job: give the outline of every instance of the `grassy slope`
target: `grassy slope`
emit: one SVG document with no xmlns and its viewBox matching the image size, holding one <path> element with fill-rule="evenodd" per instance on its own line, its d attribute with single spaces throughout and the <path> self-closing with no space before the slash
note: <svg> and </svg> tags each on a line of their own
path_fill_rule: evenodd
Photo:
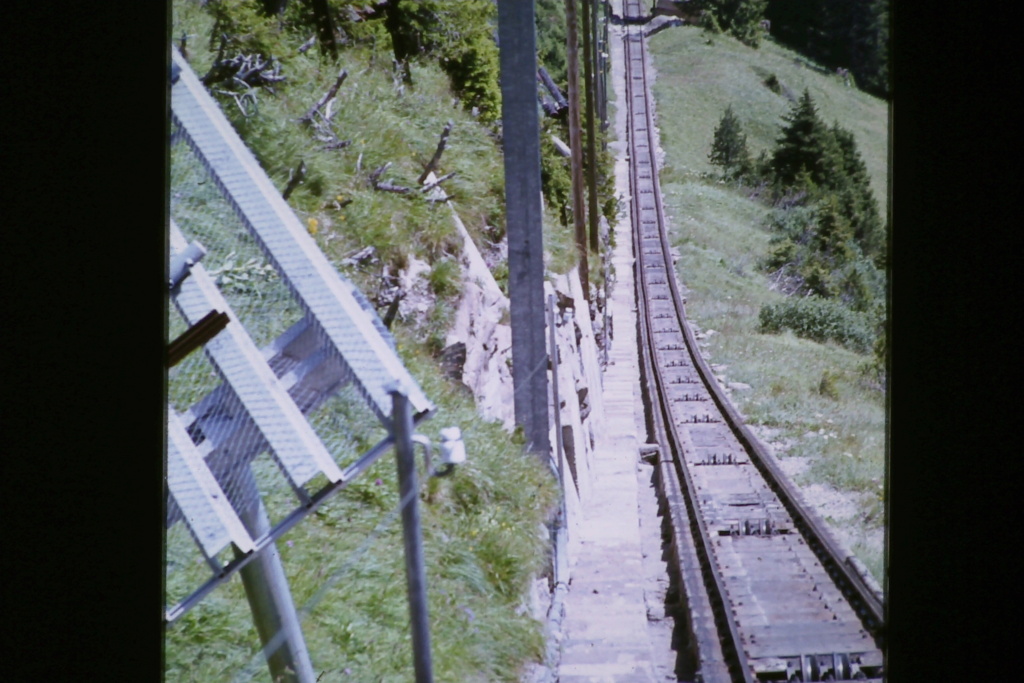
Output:
<svg viewBox="0 0 1024 683">
<path fill-rule="evenodd" d="M 477 241 L 503 218 L 501 158 L 496 142 L 454 99 L 440 70 L 429 63 L 413 66 L 415 88 L 401 87 L 392 80 L 389 53 L 356 46 L 342 53 L 338 66 L 320 62 L 315 49 L 301 56 L 296 50 L 306 36 L 289 36 L 290 53 L 280 55 L 287 80 L 275 96 L 259 93 L 259 113 L 245 120 L 229 98 L 219 101 L 280 190 L 286 185 L 289 172 L 302 158 L 311 172 L 289 201 L 302 220 L 316 219 L 315 238 L 330 259 L 369 294 L 374 292 L 382 264 L 364 268 L 340 266 L 342 257 L 361 246 L 374 245 L 385 263 L 399 265 L 410 254 L 436 267 L 454 257 L 460 248 L 447 206 L 371 190 L 366 173 L 389 160 L 394 164 L 384 178 L 412 186 L 448 118 L 456 122 L 440 170 L 459 174 L 445 186 L 457 195 L 459 212 Z M 539 627 L 522 608 L 529 575 L 543 564 L 547 544 L 537 530 L 554 502 L 555 490 L 548 473 L 497 425 L 481 422 L 468 389 L 441 377 L 433 357 L 439 334 L 446 330 L 453 304 L 441 301 L 423 320 L 398 320 L 395 331 L 400 355 L 439 410 L 420 430 L 436 442 L 438 429 L 452 424 L 462 427 L 470 462 L 447 479 L 428 481 L 422 508 L 436 681 L 516 681 L 520 665 L 543 652 Z M 304 630 L 316 673 L 327 672 L 323 680 L 406 681 L 412 671 L 400 522 L 378 529 L 398 502 L 394 460 L 387 454 L 357 481 L 283 538 L 278 544 L 297 607 L 311 606 Z M 165 671 L 167 681 L 270 681 L 238 576 L 167 629 Z M 177 150 L 171 162 L 171 214 L 191 239 L 198 235 L 209 250 L 203 266 L 214 270 L 226 264 L 233 249 L 236 264 L 258 254 L 232 226 L 230 214 Z M 287 323 L 273 306 L 287 302 L 272 279 L 259 282 L 255 299 L 243 286 L 226 293 L 246 325 L 263 344 Z M 332 83 L 342 65 L 350 72 L 336 103 L 335 129 L 341 139 L 354 140 L 349 148 L 326 153 L 295 121 Z M 327 445 L 348 460 L 374 440 L 378 425 L 350 420 L 351 402 L 339 397 L 313 419 L 318 429 L 335 426 Z M 189 34 L 190 63 L 201 77 L 213 61 L 208 45 L 211 23 L 196 2 L 175 2 L 171 35 Z M 171 399 L 180 409 L 212 386 L 209 367 L 195 354 L 171 376 Z M 209 572 L 185 551 L 168 573 L 168 590 L 181 596 Z M 169 549 L 195 547 L 177 524 L 168 535 Z M 552 241 L 555 261 L 573 252 L 569 239 Z M 353 201 L 340 209 L 331 205 L 334 198 Z M 173 314 L 171 335 L 182 330 Z M 275 468 L 263 462 L 258 477 Z"/>
<path fill-rule="evenodd" d="M 754 425 L 766 426 L 791 445 L 779 455 L 808 457 L 810 466 L 796 481 L 801 484 L 824 483 L 859 495 L 856 517 L 836 523 L 847 533 L 853 548 L 880 581 L 883 567 L 880 541 L 882 488 L 884 468 L 884 393 L 865 382 L 859 368 L 868 358 L 831 345 L 818 344 L 788 335 L 765 335 L 757 333 L 757 316 L 762 304 L 781 300 L 757 266 L 766 251 L 769 235 L 760 225 L 767 208 L 747 199 L 742 192 L 715 180 L 707 158 L 714 130 L 726 106 L 731 104 L 743 124 L 753 154 L 771 148 L 791 101 L 765 87 L 762 82 L 771 72 L 797 96 L 807 86 L 825 121 L 837 119 L 843 127 L 853 130 L 871 176 L 877 199 L 886 197 L 887 108 L 884 102 L 844 86 L 838 77 L 809 68 L 801 57 L 770 42 L 755 51 L 725 37 L 715 37 L 710 46 L 701 31 L 688 27 L 659 33 L 650 41 L 658 76 L 654 87 L 662 146 L 666 154 L 662 185 L 675 243 L 681 255 L 677 268 L 688 291 L 688 315 L 702 330 L 714 330 L 708 341 L 711 361 L 722 366 L 728 381 L 750 384 L 751 390 L 733 391 L 733 400 Z"/>
</svg>

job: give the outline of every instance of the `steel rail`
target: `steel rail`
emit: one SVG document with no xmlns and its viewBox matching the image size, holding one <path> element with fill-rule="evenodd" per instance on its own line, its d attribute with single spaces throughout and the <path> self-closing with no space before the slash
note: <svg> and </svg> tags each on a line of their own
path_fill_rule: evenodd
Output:
<svg viewBox="0 0 1024 683">
<path fill-rule="evenodd" d="M 855 558 L 842 550 L 823 521 L 803 504 L 800 493 L 787 479 L 765 447 L 753 436 L 728 400 L 699 351 L 692 331 L 686 321 L 684 304 L 672 266 L 657 171 L 652 109 L 647 104 L 646 56 L 642 34 L 627 23 L 625 38 L 628 148 L 630 153 L 631 213 L 636 256 L 638 312 L 642 366 L 654 375 L 648 386 L 657 390 L 647 403 L 654 413 L 650 421 L 664 460 L 671 460 L 676 474 L 686 486 L 685 504 L 689 520 L 675 519 L 680 511 L 673 511 L 674 534 L 688 523 L 700 540 L 696 549 L 703 563 L 705 589 L 716 597 L 687 596 L 691 604 L 709 601 L 715 606 L 715 620 L 725 652 L 732 660 L 731 674 L 735 680 L 757 681 L 747 657 L 734 618 L 730 618 L 723 577 L 710 558 L 714 552 L 708 527 L 695 501 L 697 496 L 688 468 L 682 457 L 669 457 L 665 441 L 672 443 L 672 453 L 682 452 L 683 443 L 669 404 L 665 378 L 654 360 L 656 353 L 650 307 L 652 285 L 668 285 L 685 352 L 724 422 L 788 514 L 794 525 L 880 649 L 885 646 L 882 595 Z M 647 253 L 642 245 L 653 236 L 643 234 L 640 204 L 640 193 L 651 195 L 656 216 L 660 254 Z M 638 134 L 646 132 L 641 139 L 646 143 L 651 175 L 641 177 L 638 168 Z M 625 0 L 627 18 L 639 18 L 639 1 Z M 652 267 L 663 269 L 665 280 L 654 280 L 647 271 Z M 639 115 L 633 110 L 637 97 L 645 99 L 644 111 Z M 698 654 L 703 668 L 708 662 L 706 651 Z M 643 93 L 638 93 L 633 81 L 643 84 Z M 693 634 L 698 644 L 707 638 Z M 809 676 L 806 662 L 801 676 Z M 658 467 L 663 476 L 670 468 Z M 634 61 L 639 63 L 639 74 L 635 73 Z M 694 585 L 685 585 L 689 593 Z M 695 623 L 691 613 L 691 630 Z"/>
<path fill-rule="evenodd" d="M 641 343 L 651 348 L 648 319 L 650 294 L 648 280 L 643 274 L 646 261 L 643 248 L 639 194 L 648 190 L 643 189 L 636 161 L 638 157 L 637 133 L 644 129 L 650 160 L 650 187 L 654 194 L 654 204 L 658 212 L 659 226 L 664 225 L 658 189 L 657 170 L 650 132 L 653 126 L 649 107 L 645 107 L 645 128 L 639 129 L 634 112 L 634 98 L 641 94 L 646 100 L 646 56 L 643 47 L 642 28 L 626 26 L 624 54 L 627 67 L 626 84 L 628 115 L 627 135 L 630 154 L 630 175 L 633 212 L 634 242 L 636 258 L 638 302 L 643 301 L 645 338 Z M 750 666 L 746 659 L 735 623 L 725 617 L 723 598 L 725 594 L 724 580 L 709 558 L 713 552 L 710 536 L 704 519 L 691 503 L 694 496 L 694 486 L 684 468 L 677 468 L 677 474 L 682 473 L 689 493 L 685 498 L 690 516 L 690 526 L 694 528 L 695 548 L 702 564 L 707 570 L 703 572 L 704 590 L 713 612 L 725 663 L 734 662 L 729 675 L 734 681 L 738 675 L 744 683 L 755 683 Z M 665 415 L 665 435 L 671 442 L 674 452 L 678 452 L 680 443 L 670 416 Z M 656 365 L 651 363 L 658 398 L 665 396 L 664 380 Z M 637 94 L 634 84 L 633 60 L 639 58 L 643 91 Z M 638 9 L 639 1 L 626 3 Z M 662 421 L 660 414 L 655 419 L 657 424 Z"/>
</svg>

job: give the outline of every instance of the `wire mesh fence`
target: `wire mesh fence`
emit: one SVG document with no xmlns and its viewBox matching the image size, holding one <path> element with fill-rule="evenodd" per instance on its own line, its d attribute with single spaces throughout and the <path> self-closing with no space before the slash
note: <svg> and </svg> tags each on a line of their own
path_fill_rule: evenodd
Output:
<svg viewBox="0 0 1024 683">
<path fill-rule="evenodd" d="M 292 294 L 266 260 L 194 157 L 181 145 L 172 152 L 172 219 L 188 241 L 199 240 L 207 250 L 202 263 L 211 278 L 276 375 L 284 380 L 292 397 L 335 462 L 347 470 L 389 434 L 351 382 L 345 369 L 325 356 Z M 257 538 L 283 521 L 331 483 L 320 473 L 298 487 L 286 474 L 262 434 L 206 352 L 195 351 L 169 370 L 167 399 L 251 537 Z M 336 531 L 339 539 L 324 551 L 323 564 L 287 567 L 291 579 L 301 587 L 319 586 L 311 597 L 301 596 L 299 617 L 314 636 L 323 629 L 314 614 L 332 587 L 348 576 L 374 542 L 391 529 L 402 508 L 375 477 L 367 487 L 358 485 L 340 495 L 363 502 L 367 517 Z M 213 649 L 224 661 L 224 680 L 271 682 L 266 656 L 279 646 L 286 634 L 279 630 L 264 648 L 253 626 L 239 580 L 232 580 L 218 600 L 196 606 L 196 619 L 170 628 L 169 637 L 175 641 L 174 629 L 220 619 L 226 609 L 235 615 L 223 622 L 237 624 Z M 230 545 L 207 557 L 183 518 L 174 498 L 169 496 L 166 542 L 165 604 L 178 605 L 236 557 Z M 169 309 L 168 341 L 176 338 L 190 327 L 181 310 Z M 302 364 L 329 368 L 303 383 Z M 212 656 L 205 649 L 191 653 L 196 658 Z M 282 548 L 290 551 L 293 543 L 289 537 Z M 388 469 L 390 461 L 374 466 Z M 320 519 L 319 526 L 333 526 Z"/>
<path fill-rule="evenodd" d="M 412 459 L 412 426 L 435 410 L 398 358 L 394 341 L 365 297 L 331 267 L 177 52 L 172 102 L 170 186 L 171 305 L 168 312 L 168 481 L 165 588 L 168 670 L 193 676 L 195 662 L 205 659 L 203 679 L 251 681 L 283 676 L 307 683 L 313 680 L 301 622 L 312 615 L 378 538 L 395 534 L 393 523 L 401 513 L 415 515 L 415 489 L 398 501 L 394 469 L 381 471 L 378 459 L 396 445 L 401 463 Z M 402 552 L 384 554 L 386 579 L 381 583 L 380 567 L 361 567 L 390 591 L 401 585 Z M 220 640 L 211 651 L 183 635 L 194 626 Z M 318 621 L 334 622 L 336 614 L 321 612 L 313 622 L 313 638 L 324 639 Z M 331 497 L 346 498 L 344 521 L 332 516 Z"/>
<path fill-rule="evenodd" d="M 171 151 L 170 216 L 187 242 L 199 241 L 207 252 L 196 272 L 205 271 L 274 373 L 283 383 L 334 461 L 344 469 L 389 434 L 361 395 L 350 386 L 347 369 L 326 354 L 294 295 L 191 150 L 178 143 Z M 262 503 L 273 527 L 329 482 L 321 473 L 298 486 L 289 478 L 262 433 L 208 355 L 197 350 L 168 371 L 168 399 L 235 510 L 251 512 Z M 196 582 L 196 567 L 206 565 L 194 542 L 186 542 L 179 527 L 182 513 L 171 497 L 168 506 L 168 602 L 180 600 L 188 580 L 172 575 L 183 566 Z M 169 310 L 168 343 L 190 327 L 178 306 Z M 251 537 L 267 532 L 253 523 L 251 515 L 240 514 Z M 227 559 L 223 552 L 208 560 L 221 567 Z"/>
</svg>

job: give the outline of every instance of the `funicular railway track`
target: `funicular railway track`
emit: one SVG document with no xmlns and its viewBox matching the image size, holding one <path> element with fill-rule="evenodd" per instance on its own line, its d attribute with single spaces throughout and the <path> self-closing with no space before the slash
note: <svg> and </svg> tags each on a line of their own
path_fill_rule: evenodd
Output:
<svg viewBox="0 0 1024 683">
<path fill-rule="evenodd" d="M 838 546 L 823 521 L 803 504 L 801 496 L 746 427 L 721 390 L 699 352 L 686 319 L 667 238 L 658 180 L 653 113 L 647 79 L 647 60 L 640 0 L 625 0 L 624 40 L 632 217 L 642 364 L 652 438 L 659 443 L 658 475 L 673 534 L 672 544 L 688 637 L 685 670 L 706 683 L 775 680 L 799 681 L 881 679 L 884 639 L 881 595 L 861 565 Z"/>
</svg>

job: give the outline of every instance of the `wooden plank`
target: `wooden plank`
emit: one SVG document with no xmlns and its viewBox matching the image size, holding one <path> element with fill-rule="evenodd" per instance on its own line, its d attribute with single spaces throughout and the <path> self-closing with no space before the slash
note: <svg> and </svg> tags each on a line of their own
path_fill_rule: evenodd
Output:
<svg viewBox="0 0 1024 683">
<path fill-rule="evenodd" d="M 187 433 L 183 424 L 173 409 L 168 406 L 168 466 L 167 483 L 176 504 L 180 509 L 185 520 L 207 557 L 211 558 L 232 542 L 243 554 L 252 551 L 255 545 L 241 521 L 235 513 L 223 491 Z"/>
<path fill-rule="evenodd" d="M 233 311 L 203 267 L 197 263 L 192 269 L 190 277 L 183 281 L 174 303 L 191 325 L 212 309 L 226 312 L 232 320 L 226 329 L 204 346 L 209 358 L 257 426 L 294 485 L 301 486 L 321 472 L 333 483 L 341 482 L 343 474 L 290 395 L 275 375 Z M 182 250 L 186 244 L 185 237 L 172 220 L 170 233 L 171 249 Z"/>
</svg>

